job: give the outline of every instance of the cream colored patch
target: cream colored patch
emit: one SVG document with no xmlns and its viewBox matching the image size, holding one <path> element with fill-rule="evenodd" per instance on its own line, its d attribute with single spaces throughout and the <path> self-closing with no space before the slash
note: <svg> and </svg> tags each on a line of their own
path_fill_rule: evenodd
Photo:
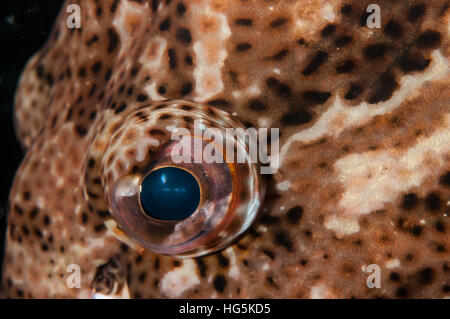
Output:
<svg viewBox="0 0 450 319">
<path fill-rule="evenodd" d="M 134 250 L 138 251 L 142 249 L 142 247 L 123 232 L 122 231 L 118 229 L 116 221 L 112 219 L 110 219 L 104 222 L 105 226 L 107 229 L 105 236 L 112 236 L 120 241 L 124 243 Z"/>
<path fill-rule="evenodd" d="M 244 99 L 242 98 L 248 99 L 248 98 L 253 96 L 257 96 L 261 94 L 261 90 L 259 85 L 256 83 L 254 83 L 254 84 L 241 90 L 237 90 L 232 92 L 233 97 L 237 99 Z"/>
<path fill-rule="evenodd" d="M 120 40 L 120 52 L 127 50 L 129 45 L 131 45 L 132 41 L 136 36 L 139 28 L 145 23 L 142 22 L 150 23 L 149 18 L 150 20 L 148 9 L 148 7 L 144 9 L 142 5 L 128 1 L 120 1 L 114 20 L 112 22 L 119 34 Z"/>
<path fill-rule="evenodd" d="M 330 217 L 325 221 L 325 226 L 326 228 L 335 232 L 338 238 L 342 238 L 343 236 L 353 234 L 359 232 L 360 229 L 358 221 L 353 218 L 338 217 L 334 215 Z"/>
<path fill-rule="evenodd" d="M 321 12 L 324 19 L 325 19 L 329 22 L 333 22 L 335 20 L 336 16 L 333 6 L 330 4 L 328 4 L 324 6 Z"/>
<path fill-rule="evenodd" d="M 426 138 L 419 139 L 417 143 L 407 150 L 400 152 L 393 149 L 374 151 L 358 154 L 351 154 L 339 159 L 334 165 L 339 179 L 343 184 L 345 191 L 339 203 L 340 207 L 345 210 L 346 214 L 358 216 L 382 209 L 385 203 L 393 201 L 402 193 L 413 187 L 420 186 L 424 179 L 444 165 L 445 158 L 450 152 L 450 112 L 444 116 L 444 127 L 435 131 L 432 135 Z"/>
<path fill-rule="evenodd" d="M 392 269 L 400 267 L 401 263 L 400 264 L 400 260 L 396 259 L 392 259 L 388 260 L 385 264 L 385 267 L 389 269 Z"/>
<path fill-rule="evenodd" d="M 165 274 L 161 281 L 161 291 L 169 297 L 175 298 L 181 295 L 185 291 L 199 284 L 200 282 L 199 278 L 196 273 L 196 267 L 195 262 L 191 259 L 187 259 L 183 261 L 183 265 Z"/>
<path fill-rule="evenodd" d="M 204 0 L 194 5 L 190 11 L 192 21 L 196 21 L 192 25 L 192 35 L 195 42 L 193 46 L 196 66 L 193 73 L 195 81 L 195 91 L 196 95 L 194 100 L 198 102 L 204 102 L 222 91 L 224 87 L 222 80 L 221 71 L 227 54 L 226 47 L 226 40 L 231 36 L 231 31 L 228 25 L 226 17 L 224 14 L 212 11 L 209 3 Z M 205 26 L 204 21 L 209 22 L 214 25 L 209 28 L 201 28 Z"/>
<path fill-rule="evenodd" d="M 361 126 L 369 122 L 373 117 L 391 112 L 409 98 L 413 97 L 413 92 L 420 87 L 427 81 L 436 80 L 443 77 L 449 73 L 447 61 L 440 51 L 437 50 L 432 53 L 432 61 L 426 73 L 417 75 L 407 75 L 402 78 L 400 82 L 401 89 L 397 90 L 388 101 L 375 105 L 364 102 L 356 106 L 348 106 L 344 104 L 339 96 L 336 96 L 333 104 L 318 120 L 312 127 L 300 131 L 292 136 L 286 141 L 281 149 L 280 156 L 281 164 L 287 154 L 293 142 L 299 142 L 307 144 L 312 142 L 327 135 L 338 137 L 344 130 Z"/>
<path fill-rule="evenodd" d="M 240 271 L 238 266 L 237 263 L 236 255 L 233 248 L 231 247 L 229 247 L 229 248 L 225 250 L 225 252 L 228 256 L 230 260 L 230 268 L 228 273 L 229 277 L 233 278 L 234 280 L 238 280 L 240 276 Z"/>
<path fill-rule="evenodd" d="M 166 73 L 168 68 L 167 63 L 163 60 L 164 54 L 167 48 L 167 39 L 158 36 L 151 39 L 139 60 L 143 65 L 145 69 L 149 71 L 153 78 L 163 79 Z M 165 99 L 165 97 L 159 94 L 156 89 L 157 83 L 153 81 L 143 88 L 153 101 L 160 101 Z"/>
<path fill-rule="evenodd" d="M 263 226 L 264 225 L 259 225 L 257 229 L 258 231 L 263 233 L 267 232 L 267 227 Z"/>
<path fill-rule="evenodd" d="M 288 180 L 280 182 L 276 185 L 276 189 L 280 191 L 284 191 L 288 190 L 291 186 L 291 185 L 290 181 L 286 181 Z"/>
<path fill-rule="evenodd" d="M 333 298 L 332 294 L 331 293 L 328 288 L 324 285 L 318 285 L 311 288 L 310 297 L 312 299 L 318 299 Z"/>
<path fill-rule="evenodd" d="M 259 117 L 258 120 L 258 127 L 261 128 L 269 128 L 271 124 L 271 122 L 272 122 L 270 118 L 263 117 Z"/>
</svg>

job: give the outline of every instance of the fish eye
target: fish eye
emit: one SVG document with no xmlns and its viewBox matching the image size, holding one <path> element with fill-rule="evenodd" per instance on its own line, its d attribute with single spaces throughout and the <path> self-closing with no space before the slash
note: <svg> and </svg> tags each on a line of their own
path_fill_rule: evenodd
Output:
<svg viewBox="0 0 450 319">
<path fill-rule="evenodd" d="M 186 218 L 193 214 L 198 207 L 200 200 L 200 186 L 194 175 L 186 170 L 171 166 L 157 169 L 149 173 L 142 181 L 140 187 L 140 199 L 143 211 L 150 217 L 162 220 L 181 220 Z"/>
<path fill-rule="evenodd" d="M 100 175 L 96 180 L 101 180 L 105 203 L 117 226 L 121 230 L 130 238 L 145 248 L 154 252 L 182 258 L 200 256 L 225 248 L 248 229 L 256 218 L 264 193 L 264 186 L 256 163 L 250 159 L 249 141 L 238 134 L 231 137 L 231 144 L 236 156 L 241 153 L 241 161 L 229 161 L 224 147 L 217 148 L 214 154 L 223 161 L 194 160 L 194 156 L 198 150 L 202 151 L 213 145 L 221 144 L 206 134 L 197 134 L 210 128 L 220 131 L 224 134 L 228 128 L 246 129 L 241 123 L 231 118 L 229 114 L 220 110 L 192 103 L 173 101 L 163 106 L 158 105 L 140 109 L 128 115 L 112 137 L 107 149 L 96 154 L 104 154 L 98 160 L 100 164 Z M 190 150 L 187 160 L 177 160 L 174 154 L 179 154 L 180 150 L 184 150 L 182 158 L 186 159 L 186 150 Z M 190 134 L 181 136 L 175 134 L 180 127 Z"/>
</svg>

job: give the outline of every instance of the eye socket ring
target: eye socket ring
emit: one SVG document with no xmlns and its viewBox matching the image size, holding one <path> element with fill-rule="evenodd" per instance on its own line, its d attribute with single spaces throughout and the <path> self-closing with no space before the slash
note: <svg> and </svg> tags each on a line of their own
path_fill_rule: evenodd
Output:
<svg viewBox="0 0 450 319">
<path fill-rule="evenodd" d="M 194 155 L 196 148 L 204 149 L 212 141 L 192 133 L 188 138 L 165 140 L 159 144 L 157 152 L 152 152 L 152 156 L 145 168 L 117 176 L 111 175 L 111 179 L 107 178 L 105 186 L 106 204 L 120 229 L 142 246 L 154 252 L 182 258 L 205 255 L 221 249 L 229 245 L 249 227 L 255 219 L 263 197 L 264 187 L 259 177 L 257 164 L 251 161 L 247 141 L 239 136 L 233 136 L 236 154 L 240 151 L 245 158 L 244 162 L 207 163 L 189 162 L 176 163 L 172 157 L 172 150 L 188 142 Z M 170 218 L 162 219 L 147 215 L 141 197 L 142 183 L 151 173 L 167 167 L 173 167 L 189 173 L 194 178 L 200 189 L 200 198 L 197 207 L 193 213 L 180 219 Z M 194 108 L 188 113 L 193 119 L 200 118 L 202 130 L 206 123 L 210 127 L 225 129 L 231 127 L 244 127 L 228 117 L 226 113 L 218 110 L 214 111 L 215 116 L 205 112 L 203 108 Z M 167 131 L 169 126 L 163 126 L 153 122 L 151 128 L 146 127 L 144 131 L 154 130 Z M 167 107 L 165 111 L 182 116 L 183 111 Z M 154 111 L 150 114 L 157 115 L 159 111 Z M 126 131 L 121 136 L 127 136 Z"/>
</svg>

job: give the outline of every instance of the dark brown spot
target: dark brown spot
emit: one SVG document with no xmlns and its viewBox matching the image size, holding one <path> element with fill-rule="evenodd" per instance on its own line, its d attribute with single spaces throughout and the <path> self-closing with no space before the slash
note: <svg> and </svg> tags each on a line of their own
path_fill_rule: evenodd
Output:
<svg viewBox="0 0 450 319">
<path fill-rule="evenodd" d="M 292 208 L 286 213 L 286 216 L 288 220 L 291 224 L 298 224 L 303 214 L 303 208 L 300 206 L 296 206 Z"/>
<path fill-rule="evenodd" d="M 118 114 L 125 110 L 127 106 L 125 103 L 123 103 L 115 109 L 114 113 L 117 114 Z"/>
<path fill-rule="evenodd" d="M 220 266 L 224 268 L 226 268 L 228 267 L 230 263 L 228 258 L 223 255 L 222 252 L 218 252 L 216 255 L 218 261 Z"/>
<path fill-rule="evenodd" d="M 426 8 L 425 4 L 421 3 L 419 4 L 413 5 L 408 11 L 408 19 L 410 22 L 414 22 L 416 21 L 425 14 Z"/>
<path fill-rule="evenodd" d="M 401 208 L 403 208 L 405 210 L 410 210 L 416 207 L 417 207 L 419 200 L 416 194 L 412 193 L 409 193 L 404 195 L 401 204 Z"/>
<path fill-rule="evenodd" d="M 384 27 L 383 31 L 390 36 L 394 38 L 399 38 L 402 34 L 402 29 L 399 23 L 391 19 Z"/>
<path fill-rule="evenodd" d="M 191 43 L 192 39 L 191 33 L 190 33 L 189 29 L 183 28 L 179 28 L 176 33 L 176 38 L 181 42 L 186 45 Z"/>
<path fill-rule="evenodd" d="M 270 27 L 272 28 L 276 28 L 284 25 L 288 20 L 288 19 L 281 17 L 279 18 L 278 18 L 274 20 L 270 23 Z"/>
<path fill-rule="evenodd" d="M 292 111 L 287 113 L 282 116 L 281 121 L 286 125 L 298 125 L 305 124 L 311 121 L 312 120 L 312 116 L 308 111 L 304 110 L 300 110 Z"/>
<path fill-rule="evenodd" d="M 331 35 L 335 32 L 337 28 L 336 25 L 332 24 L 328 24 L 327 26 L 322 29 L 321 33 L 322 37 L 327 37 Z"/>
<path fill-rule="evenodd" d="M 97 61 L 96 64 L 95 62 L 91 69 L 94 74 L 96 74 L 100 71 L 102 66 L 102 62 L 101 61 Z"/>
<path fill-rule="evenodd" d="M 117 48 L 119 40 L 119 37 L 115 30 L 113 28 L 109 28 L 107 34 L 108 34 L 109 42 L 107 50 L 109 54 L 110 53 L 111 53 Z"/>
<path fill-rule="evenodd" d="M 136 99 L 138 102 L 144 102 L 149 98 L 144 94 L 139 94 Z"/>
<path fill-rule="evenodd" d="M 396 272 L 391 272 L 389 277 L 391 281 L 398 282 L 400 279 L 400 275 Z"/>
<path fill-rule="evenodd" d="M 193 86 L 191 82 L 189 82 L 184 84 L 183 85 L 181 91 L 181 95 L 183 96 L 187 95 L 192 92 Z"/>
<path fill-rule="evenodd" d="M 431 211 L 435 211 L 439 209 L 441 206 L 442 205 L 441 200 L 439 194 L 433 192 L 433 193 L 428 194 L 425 198 L 424 201 L 426 208 Z"/>
<path fill-rule="evenodd" d="M 177 67 L 177 63 L 175 51 L 173 48 L 170 48 L 169 50 L 168 48 L 169 65 L 169 66 L 171 69 L 175 69 Z"/>
<path fill-rule="evenodd" d="M 170 18 L 167 18 L 161 22 L 159 26 L 159 28 L 161 31 L 165 31 L 169 29 L 171 24 L 171 22 Z"/>
<path fill-rule="evenodd" d="M 336 72 L 339 74 L 343 73 L 347 73 L 353 70 L 354 66 L 355 66 L 353 61 L 349 60 L 343 60 L 336 68 Z"/>
<path fill-rule="evenodd" d="M 236 45 L 236 51 L 241 52 L 249 50 L 251 47 L 251 45 L 252 44 L 244 42 L 246 43 L 240 43 Z"/>
<path fill-rule="evenodd" d="M 267 109 L 267 106 L 259 99 L 253 99 L 251 100 L 250 101 L 248 107 L 252 110 L 257 112 L 261 112 Z"/>
<path fill-rule="evenodd" d="M 203 259 L 200 257 L 194 259 L 196 263 L 201 277 L 206 277 L 207 272 L 207 268 L 205 263 Z"/>
<path fill-rule="evenodd" d="M 398 86 L 397 81 L 391 73 L 384 73 L 380 77 L 375 85 L 374 93 L 370 96 L 369 101 L 370 104 L 373 104 L 386 101 L 390 99 L 393 93 Z"/>
<path fill-rule="evenodd" d="M 330 92 L 316 91 L 312 90 L 308 90 L 303 93 L 303 97 L 311 102 L 315 104 L 322 104 L 324 103 L 330 98 L 331 94 Z"/>
<path fill-rule="evenodd" d="M 352 11 L 352 5 L 348 4 L 341 6 L 340 12 L 345 15 L 347 15 L 351 13 Z"/>
<path fill-rule="evenodd" d="M 253 21 L 250 19 L 243 18 L 239 18 L 235 20 L 235 24 L 237 25 L 251 27 L 253 25 Z"/>
<path fill-rule="evenodd" d="M 220 293 L 223 293 L 225 289 L 227 284 L 227 280 L 226 277 L 221 274 L 217 274 L 214 279 L 213 284 L 214 289 Z"/>
<path fill-rule="evenodd" d="M 376 44 L 370 45 L 365 48 L 363 52 L 365 57 L 372 60 L 374 59 L 378 59 L 383 57 L 387 51 L 387 45 L 382 43 L 378 43 Z"/>
<path fill-rule="evenodd" d="M 277 231 L 274 236 L 274 243 L 285 248 L 289 251 L 293 251 L 293 247 L 292 242 L 288 234 L 284 231 Z"/>
<path fill-rule="evenodd" d="M 428 285 L 432 283 L 434 279 L 435 275 L 435 273 L 433 269 L 429 267 L 428 267 L 421 270 L 418 275 L 419 275 L 419 279 L 420 283 L 424 285 Z"/>
<path fill-rule="evenodd" d="M 103 224 L 98 224 L 94 226 L 94 230 L 97 234 L 98 233 L 102 232 L 106 230 L 106 226 L 102 223 Z"/>
<path fill-rule="evenodd" d="M 177 14 L 180 16 L 184 15 L 184 14 L 186 11 L 187 10 L 186 7 L 183 2 L 180 2 L 177 6 Z"/>
<path fill-rule="evenodd" d="M 86 128 L 80 125 L 78 125 L 74 128 L 76 129 L 76 133 L 81 137 L 84 137 L 85 136 L 87 132 Z"/>
<path fill-rule="evenodd" d="M 353 83 L 345 94 L 344 97 L 345 99 L 350 100 L 357 98 L 362 92 L 363 90 L 362 86 L 358 84 L 354 83 Z"/>
<path fill-rule="evenodd" d="M 317 71 L 320 66 L 328 59 L 328 53 L 327 53 L 323 51 L 318 51 L 313 58 L 309 63 L 304 69 L 302 72 L 303 75 L 307 76 L 312 74 Z"/>
<path fill-rule="evenodd" d="M 337 39 L 335 43 L 337 48 L 343 47 L 347 45 L 352 41 L 352 37 L 350 36 L 344 36 L 337 38 Z"/>
<path fill-rule="evenodd" d="M 427 30 L 419 36 L 417 40 L 417 44 L 419 48 L 432 48 L 437 47 L 440 45 L 441 41 L 441 34 L 438 32 L 431 30 Z"/>
<path fill-rule="evenodd" d="M 408 73 L 416 71 L 422 71 L 428 67 L 431 61 L 431 59 L 424 58 L 423 56 L 415 56 L 407 54 L 402 57 L 401 58 L 399 62 L 400 67 L 403 72 Z"/>
<path fill-rule="evenodd" d="M 439 178 L 439 183 L 444 186 L 449 187 L 450 187 L 450 171 L 448 171 Z"/>
</svg>

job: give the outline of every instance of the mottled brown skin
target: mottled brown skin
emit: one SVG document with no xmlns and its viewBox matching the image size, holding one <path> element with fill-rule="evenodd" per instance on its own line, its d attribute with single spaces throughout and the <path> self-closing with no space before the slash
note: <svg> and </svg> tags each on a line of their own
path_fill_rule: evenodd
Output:
<svg viewBox="0 0 450 319">
<path fill-rule="evenodd" d="M 18 87 L 15 109 L 17 135 L 28 152 L 18 171 L 11 192 L 2 291 L 6 297 L 94 297 L 93 292 L 139 298 L 167 297 L 362 298 L 421 298 L 450 296 L 450 209 L 449 74 L 449 1 L 380 1 L 382 29 L 368 29 L 365 23 L 367 1 L 172 1 L 78 0 L 82 10 L 82 29 L 70 30 L 64 25 L 67 15 L 63 9 L 47 44 L 27 65 Z M 267 190 L 258 222 L 230 248 L 208 256 L 189 260 L 180 260 L 146 251 L 117 229 L 104 226 L 114 224 L 104 200 L 102 168 L 109 163 L 101 157 L 126 115 L 141 107 L 141 121 L 161 103 L 158 99 L 179 99 L 224 109 L 249 126 L 280 127 L 280 148 L 285 151 L 279 172 L 266 178 Z M 381 289 L 368 289 L 363 265 L 378 264 L 381 268 Z M 82 267 L 81 290 L 66 287 L 67 265 L 75 263 Z M 318 122 L 339 100 L 347 109 L 320 129 Z M 184 268 L 188 277 L 178 276 L 175 287 L 165 274 Z M 195 43 L 202 43 L 203 51 L 196 50 Z M 144 90 L 153 83 L 155 91 Z"/>
</svg>

